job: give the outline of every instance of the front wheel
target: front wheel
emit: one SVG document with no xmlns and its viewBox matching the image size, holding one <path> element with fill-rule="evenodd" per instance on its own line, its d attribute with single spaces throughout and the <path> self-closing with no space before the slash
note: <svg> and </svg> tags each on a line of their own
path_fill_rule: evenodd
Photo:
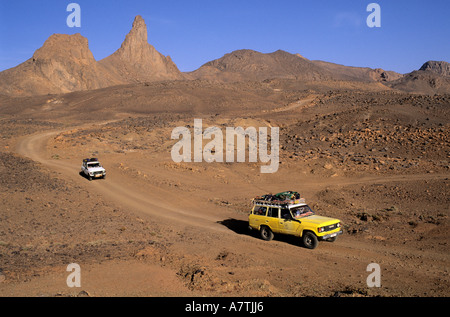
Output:
<svg viewBox="0 0 450 317">
<path fill-rule="evenodd" d="M 316 248 L 318 244 L 318 240 L 316 235 L 314 233 L 310 232 L 305 232 L 302 237 L 303 243 L 304 246 L 309 249 L 314 249 Z"/>
<path fill-rule="evenodd" d="M 262 226 L 260 229 L 260 234 L 262 239 L 266 241 L 269 241 L 273 239 L 274 235 L 270 228 L 266 226 Z"/>
</svg>

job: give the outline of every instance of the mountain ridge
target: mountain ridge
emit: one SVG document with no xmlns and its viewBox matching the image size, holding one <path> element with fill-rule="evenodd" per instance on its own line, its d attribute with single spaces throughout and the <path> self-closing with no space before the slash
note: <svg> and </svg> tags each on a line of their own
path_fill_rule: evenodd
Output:
<svg viewBox="0 0 450 317">
<path fill-rule="evenodd" d="M 56 94 L 104 88 L 118 85 L 152 81 L 181 79 L 185 78 L 170 58 L 163 55 L 147 42 L 147 26 L 141 16 L 136 16 L 131 30 L 118 50 L 104 59 L 97 62 L 89 48 L 89 40 L 78 33 L 73 35 L 61 34 L 53 34 L 45 41 L 42 47 L 36 50 L 31 58 L 15 67 L 0 72 L 0 93 L 8 95 L 35 95 Z"/>
<path fill-rule="evenodd" d="M 248 49 L 232 51 L 218 59 L 206 63 L 196 70 L 189 73 L 193 78 L 200 79 L 210 79 L 221 81 L 255 80 L 260 81 L 270 79 L 279 78 L 316 81 L 325 80 L 342 80 L 372 82 L 388 82 L 402 77 L 404 75 L 391 71 L 386 71 L 382 69 L 373 69 L 366 67 L 358 67 L 346 66 L 323 61 L 314 60 L 310 60 L 297 53 L 293 54 L 280 50 L 270 53 L 262 53 Z"/>
<path fill-rule="evenodd" d="M 421 68 L 408 74 L 401 74 L 376 68 L 346 66 L 324 61 L 310 60 L 297 53 L 293 54 L 280 50 L 270 53 L 263 53 L 249 49 L 237 50 L 226 54 L 220 58 L 208 62 L 192 72 L 181 72 L 171 58 L 160 53 L 148 41 L 148 31 L 144 19 L 139 14 L 134 20 L 131 29 L 118 49 L 106 58 L 96 61 L 89 47 L 88 39 L 78 33 L 73 35 L 53 34 L 44 43 L 42 47 L 35 51 L 31 58 L 15 67 L 0 72 L 0 94 L 11 95 L 39 95 L 64 93 L 104 88 L 111 86 L 159 81 L 186 80 L 204 80 L 215 82 L 261 81 L 275 79 L 284 79 L 308 82 L 333 81 L 350 81 L 366 83 L 379 83 L 388 89 L 429 94 L 438 93 L 450 93 L 450 63 L 442 61 L 429 61 L 423 64 Z"/>
<path fill-rule="evenodd" d="M 427 62 L 423 64 L 421 68 L 418 70 L 423 71 L 430 71 L 439 75 L 447 77 L 450 77 L 450 63 L 443 61 L 427 61 Z"/>
</svg>

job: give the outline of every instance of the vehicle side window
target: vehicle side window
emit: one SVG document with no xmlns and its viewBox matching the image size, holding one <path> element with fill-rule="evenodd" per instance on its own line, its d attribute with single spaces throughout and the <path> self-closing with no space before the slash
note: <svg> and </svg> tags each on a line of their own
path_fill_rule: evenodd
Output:
<svg viewBox="0 0 450 317">
<path fill-rule="evenodd" d="M 273 217 L 278 218 L 278 210 L 280 209 L 276 208 L 270 207 L 269 206 L 267 216 L 269 217 Z"/>
<path fill-rule="evenodd" d="M 291 219 L 292 217 L 290 212 L 289 209 L 281 209 L 281 218 L 284 219 Z"/>
<path fill-rule="evenodd" d="M 261 206 L 255 206 L 254 209 L 253 214 L 256 215 L 265 215 L 266 213 L 267 207 Z"/>
</svg>

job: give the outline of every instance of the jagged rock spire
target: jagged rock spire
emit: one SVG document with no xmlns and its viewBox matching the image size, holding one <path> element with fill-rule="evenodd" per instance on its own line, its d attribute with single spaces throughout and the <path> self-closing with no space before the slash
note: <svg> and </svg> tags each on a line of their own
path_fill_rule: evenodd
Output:
<svg viewBox="0 0 450 317">
<path fill-rule="evenodd" d="M 170 58 L 159 53 L 153 46 L 148 43 L 148 36 L 147 27 L 143 18 L 139 14 L 134 20 L 131 31 L 127 34 L 125 39 L 120 48 L 113 54 L 100 62 L 111 70 L 123 77 L 125 81 L 132 82 L 136 82 L 171 79 L 178 79 L 182 78 L 182 74 Z"/>
</svg>

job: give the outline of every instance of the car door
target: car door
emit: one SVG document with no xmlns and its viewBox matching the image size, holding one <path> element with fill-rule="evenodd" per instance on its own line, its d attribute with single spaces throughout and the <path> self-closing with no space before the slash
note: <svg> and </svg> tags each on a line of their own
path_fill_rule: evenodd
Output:
<svg viewBox="0 0 450 317">
<path fill-rule="evenodd" d="M 285 234 L 294 235 L 298 234 L 299 230 L 300 222 L 294 219 L 291 214 L 290 210 L 286 208 L 281 208 L 280 213 L 280 217 L 278 220 L 278 224 L 279 232 Z"/>
<path fill-rule="evenodd" d="M 276 233 L 279 232 L 279 227 L 278 223 L 279 219 L 279 212 L 280 208 L 276 207 L 268 207 L 267 217 L 265 219 L 264 224 L 268 225 L 271 229 L 272 231 Z"/>
<path fill-rule="evenodd" d="M 265 206 L 261 206 L 255 205 L 253 208 L 251 216 L 249 218 L 249 225 L 254 228 L 259 228 L 261 224 L 263 224 L 266 217 L 267 207 Z"/>
</svg>

